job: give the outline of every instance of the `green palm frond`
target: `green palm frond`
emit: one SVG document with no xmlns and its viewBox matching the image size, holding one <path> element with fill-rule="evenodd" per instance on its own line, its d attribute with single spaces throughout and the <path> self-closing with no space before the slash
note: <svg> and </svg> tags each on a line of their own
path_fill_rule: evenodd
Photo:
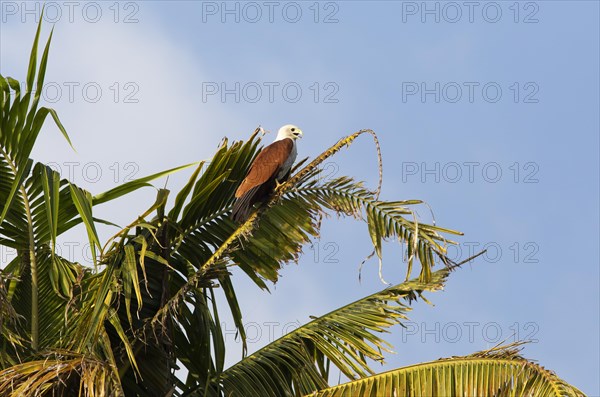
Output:
<svg viewBox="0 0 600 397">
<path fill-rule="evenodd" d="M 497 347 L 467 356 L 447 358 L 397 369 L 305 395 L 308 397 L 360 397 L 383 396 L 437 396 L 441 397 L 460 396 L 529 397 L 582 397 L 584 393 L 561 379 L 553 372 L 519 355 L 521 342 Z"/>
<path fill-rule="evenodd" d="M 281 397 L 282 396 L 300 396 L 327 386 L 331 364 L 339 369 L 343 374 L 351 379 L 363 378 L 374 373 L 369 366 L 368 360 L 383 362 L 383 351 L 390 351 L 391 346 L 377 334 L 387 332 L 386 329 L 407 319 L 406 314 L 410 309 L 410 301 L 416 299 L 424 291 L 436 291 L 442 289 L 450 269 L 442 269 L 432 274 L 429 282 L 424 283 L 416 279 L 385 289 L 324 315 L 293 331 L 247 357 L 223 372 L 220 378 L 213 379 L 222 388 L 225 395 L 241 395 L 248 390 L 254 390 L 253 395 Z"/>
<path fill-rule="evenodd" d="M 0 110 L 0 154 L 3 160 L 6 180 L 11 180 L 11 186 L 4 199 L 0 216 L 1 225 L 18 193 L 22 193 L 24 180 L 31 168 L 31 161 L 29 157 L 46 117 L 50 114 L 54 119 L 56 124 L 70 144 L 70 140 L 55 111 L 44 107 L 37 109 L 43 85 L 52 33 L 49 37 L 36 75 L 37 63 L 37 48 L 41 27 L 41 23 L 37 30 L 31 54 L 26 83 L 26 90 L 21 96 L 21 89 L 18 81 L 9 77 L 5 78 L 0 75 Z"/>
<path fill-rule="evenodd" d="M 382 257 L 382 241 L 395 239 L 407 245 L 408 265 L 406 280 L 410 277 L 414 260 L 417 257 L 421 265 L 420 279 L 425 282 L 430 276 L 431 270 L 435 264 L 434 258 L 440 258 L 445 265 L 451 264 L 446 255 L 447 244 L 457 244 L 440 233 L 463 235 L 457 231 L 423 223 L 418 220 L 415 211 L 410 207 L 424 203 L 419 200 L 393 201 L 381 201 L 376 198 L 376 193 L 365 188 L 361 182 L 357 182 L 348 177 L 342 177 L 321 183 L 315 175 L 311 175 L 296 187 L 287 192 L 286 197 L 300 199 L 306 202 L 317 203 L 323 208 L 332 210 L 350 216 L 366 220 L 375 251 L 381 263 Z"/>
<path fill-rule="evenodd" d="M 70 145 L 71 141 L 53 109 L 38 106 L 45 74 L 52 34 L 50 34 L 38 67 L 37 49 L 41 28 L 39 24 L 31 54 L 25 92 L 21 92 L 19 82 L 13 78 L 0 76 L 0 244 L 16 249 L 17 259 L 1 270 L 6 277 L 7 299 L 11 301 L 19 313 L 23 314 L 30 330 L 29 337 L 33 351 L 44 345 L 40 340 L 41 330 L 55 331 L 67 316 L 68 299 L 73 299 L 73 286 L 77 277 L 84 273 L 81 266 L 55 255 L 57 237 L 77 225 L 83 223 L 88 233 L 93 258 L 100 246 L 95 224 L 99 221 L 93 217 L 92 205 L 103 203 L 144 186 L 150 181 L 188 167 L 194 164 L 175 168 L 129 182 L 93 198 L 90 193 L 61 178 L 60 174 L 44 164 L 35 162 L 29 158 L 46 116 L 50 114 Z M 51 310 L 40 314 L 39 306 L 42 299 Z"/>
<path fill-rule="evenodd" d="M 60 267 L 56 262 L 49 273 L 42 274 L 40 259 L 37 255 L 47 243 L 51 242 L 54 247 L 59 228 L 59 209 L 58 204 L 60 184 L 57 174 L 40 165 L 33 162 L 29 157 L 46 117 L 50 114 L 69 143 L 70 141 L 54 110 L 38 106 L 45 74 L 52 34 L 49 37 L 37 70 L 37 47 L 41 28 L 41 23 L 36 33 L 30 59 L 26 82 L 26 90 L 22 94 L 18 81 L 0 76 L 0 190 L 0 238 L 2 243 L 17 250 L 20 260 L 16 270 L 21 273 L 25 268 L 30 285 L 24 286 L 19 278 L 12 276 L 9 285 L 10 298 L 20 286 L 29 291 L 30 297 L 24 301 L 29 303 L 27 320 L 29 324 L 31 348 L 36 351 L 39 347 L 41 315 L 39 311 L 39 299 L 41 279 L 52 274 L 52 287 L 58 292 L 60 283 L 64 286 L 63 291 L 68 294 L 70 287 L 68 283 L 69 277 L 65 275 L 60 282 L 56 277 Z M 69 213 L 69 204 L 62 207 Z"/>
</svg>

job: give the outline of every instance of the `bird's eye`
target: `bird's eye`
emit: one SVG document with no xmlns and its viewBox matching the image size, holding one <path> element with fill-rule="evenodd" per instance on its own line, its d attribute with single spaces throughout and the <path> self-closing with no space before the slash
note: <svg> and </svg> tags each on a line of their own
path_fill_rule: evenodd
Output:
<svg viewBox="0 0 600 397">
<path fill-rule="evenodd" d="M 295 128 L 291 128 L 291 130 L 293 133 L 296 129 Z"/>
</svg>

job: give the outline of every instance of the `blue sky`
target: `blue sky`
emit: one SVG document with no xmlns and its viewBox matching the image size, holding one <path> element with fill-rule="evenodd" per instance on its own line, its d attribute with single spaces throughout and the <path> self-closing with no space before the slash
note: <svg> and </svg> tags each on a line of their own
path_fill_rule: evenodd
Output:
<svg viewBox="0 0 600 397">
<path fill-rule="evenodd" d="M 406 330 L 397 327 L 389 338 L 398 354 L 390 355 L 382 370 L 446 356 L 467 354 L 515 337 L 535 339 L 523 352 L 592 396 L 599 395 L 599 305 L 599 5 L 594 1 L 482 2 L 403 2 L 399 1 L 285 2 L 48 2 L 45 32 L 56 22 L 43 99 L 58 111 L 78 150 L 74 154 L 49 122 L 34 156 L 53 164 L 91 192 L 101 192 L 132 176 L 138 177 L 185 163 L 209 158 L 223 136 L 244 140 L 258 124 L 275 133 L 281 124 L 294 123 L 304 130 L 299 156 L 315 156 L 342 136 L 363 128 L 373 128 L 381 140 L 384 164 L 383 199 L 423 199 L 433 208 L 437 224 L 463 231 L 460 250 L 452 251 L 457 259 L 467 258 L 470 249 L 489 247 L 488 255 L 452 275 L 445 291 L 428 295 L 435 306 L 417 305 Z M 235 278 L 253 350 L 266 344 L 287 328 L 383 288 L 373 259 L 363 267 L 362 282 L 358 283 L 358 265 L 371 251 L 367 229 L 362 223 L 333 216 L 324 222 L 320 242 L 305 249 L 299 264 L 286 266 L 270 295 L 259 291 L 238 273 Z M 0 68 L 3 75 L 23 78 L 35 27 L 35 18 L 42 3 L 2 1 L 0 5 Z M 334 157 L 326 169 L 328 175 L 348 174 L 375 186 L 377 174 L 374 146 L 368 138 L 360 138 L 351 148 Z M 99 215 L 124 223 L 141 213 L 154 199 L 148 190 L 97 210 Z M 388 282 L 402 282 L 405 272 L 401 247 L 392 242 L 384 247 L 384 276 Z M 62 245 L 80 257 L 85 239 L 75 234 L 66 237 Z M 240 346 L 229 333 L 230 363 L 239 357 Z M 176 190 L 189 174 L 171 177 L 168 186 Z M 425 222 L 431 218 L 424 206 L 417 211 Z M 2 252 L 2 263 L 11 253 Z"/>
</svg>

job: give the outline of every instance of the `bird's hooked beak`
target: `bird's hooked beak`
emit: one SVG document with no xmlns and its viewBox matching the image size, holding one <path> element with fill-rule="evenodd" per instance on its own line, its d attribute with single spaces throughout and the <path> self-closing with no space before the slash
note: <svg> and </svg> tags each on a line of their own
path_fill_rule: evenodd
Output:
<svg viewBox="0 0 600 397">
<path fill-rule="evenodd" d="M 293 133 L 297 139 L 298 139 L 302 138 L 303 134 L 302 129 L 301 131 L 298 127 Z"/>
</svg>

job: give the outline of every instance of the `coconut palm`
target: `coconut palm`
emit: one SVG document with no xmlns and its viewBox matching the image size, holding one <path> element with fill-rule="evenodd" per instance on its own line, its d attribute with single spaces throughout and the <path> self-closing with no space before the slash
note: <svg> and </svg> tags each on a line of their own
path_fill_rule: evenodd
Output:
<svg viewBox="0 0 600 397">
<path fill-rule="evenodd" d="M 459 268 L 446 257 L 446 247 L 454 242 L 447 238 L 460 232 L 420 222 L 412 209 L 419 201 L 386 201 L 379 199 L 379 188 L 373 191 L 347 176 L 324 181 L 318 179 L 319 165 L 362 135 L 371 136 L 380 152 L 376 134 L 366 129 L 345 137 L 314 159 L 299 161 L 288 180 L 240 226 L 229 220 L 236 187 L 261 147 L 260 128 L 245 141 L 222 142 L 210 162 L 185 165 L 142 178 L 95 195 L 75 185 L 48 166 L 29 158 L 42 126 L 49 114 L 70 145 L 71 141 L 54 110 L 39 106 L 51 39 L 51 34 L 38 63 L 37 50 L 41 27 L 37 29 L 23 93 L 18 80 L 0 75 L 0 245 L 16 250 L 17 256 L 0 271 L 0 396 L 453 396 L 458 395 L 497 396 L 578 396 L 584 393 L 519 354 L 520 342 L 461 357 L 454 357 L 375 374 L 370 365 L 381 362 L 391 347 L 382 337 L 387 328 L 405 322 L 413 301 L 424 299 L 423 294 L 442 289 L 452 270 Z M 397 240 L 408 248 L 407 280 L 316 318 L 249 355 L 246 351 L 246 337 L 230 268 L 237 267 L 259 287 L 265 290 L 277 280 L 284 263 L 298 259 L 303 246 L 318 237 L 322 216 L 332 212 L 365 222 L 381 265 L 383 240 Z M 96 226 L 111 222 L 94 217 L 94 207 L 149 185 L 154 180 L 184 169 L 191 173 L 188 181 L 169 206 L 167 202 L 170 191 L 158 188 L 153 206 L 132 213 L 132 222 L 101 243 Z M 56 246 L 58 237 L 77 226 L 86 231 L 94 266 L 86 267 L 57 254 Z M 225 369 L 227 347 L 219 319 L 218 295 L 224 297 L 244 347 L 242 360 Z M 341 372 L 351 382 L 331 387 L 332 373 Z M 421 269 L 417 278 L 409 279 L 414 265 Z"/>
</svg>

